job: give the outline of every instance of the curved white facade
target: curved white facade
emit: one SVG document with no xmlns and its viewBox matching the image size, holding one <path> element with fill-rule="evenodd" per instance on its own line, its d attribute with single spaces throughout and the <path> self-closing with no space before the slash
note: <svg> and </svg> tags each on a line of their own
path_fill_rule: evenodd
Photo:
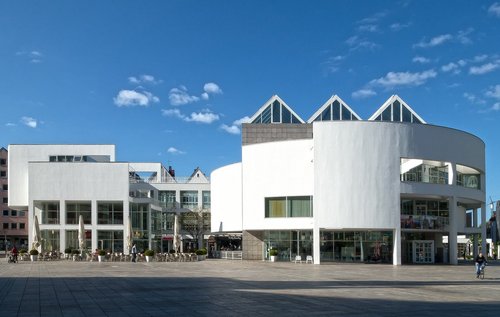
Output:
<svg viewBox="0 0 500 317">
<path fill-rule="evenodd" d="M 482 140 L 466 132 L 432 125 L 398 122 L 338 120 L 312 122 L 312 137 L 285 139 L 294 133 L 292 125 L 281 127 L 276 141 L 258 134 L 258 124 L 244 125 L 243 129 L 253 129 L 244 136 L 250 139 L 255 134 L 254 141 L 242 145 L 242 163 L 219 168 L 212 175 L 212 231 L 243 231 L 243 237 L 252 241 L 252 252 L 246 258 L 267 258 L 268 249 L 276 247 L 292 260 L 295 255 L 306 254 L 313 256 L 315 263 L 320 263 L 323 258 L 343 259 L 348 251 L 353 253 L 352 259 L 373 259 L 380 254 L 380 243 L 384 243 L 391 249 L 385 251 L 393 264 L 397 265 L 419 256 L 416 250 L 427 243 L 432 253 L 428 260 L 434 262 L 435 257 L 441 262 L 457 264 L 457 234 L 485 234 L 485 226 L 477 223 L 485 223 L 485 146 Z M 312 197 L 312 216 L 292 216 L 289 209 L 295 197 Z M 412 175 L 403 175 L 416 166 L 422 166 L 422 173 L 433 176 L 434 169 L 440 172 L 438 179 L 406 180 Z M 464 171 L 474 171 L 474 188 L 458 183 Z M 372 231 L 380 233 L 393 240 L 380 242 L 365 241 Z M 352 234 L 350 245 L 339 237 Z M 281 213 L 282 204 L 288 209 L 282 214 L 269 211 L 278 208 Z M 403 224 L 417 219 L 418 225 L 407 226 Z M 283 239 L 290 239 L 290 247 L 286 246 Z M 448 237 L 448 244 L 443 244 L 443 235 Z M 227 223 L 232 225 L 220 227 L 218 223 Z M 434 167 L 424 162 L 437 162 Z M 306 238 L 312 231 L 312 241 Z M 261 242 L 261 250 L 254 248 Z M 310 243 L 313 247 L 301 247 Z M 332 239 L 331 251 L 328 240 Z M 241 190 L 241 197 L 235 191 Z M 481 211 L 481 221 L 477 218 Z"/>
</svg>

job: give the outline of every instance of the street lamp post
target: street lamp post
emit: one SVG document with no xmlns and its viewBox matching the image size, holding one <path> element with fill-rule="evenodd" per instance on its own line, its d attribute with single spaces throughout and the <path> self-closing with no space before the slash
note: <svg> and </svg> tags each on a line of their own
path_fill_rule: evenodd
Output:
<svg viewBox="0 0 500 317">
<path fill-rule="evenodd" d="M 494 201 L 493 201 L 490 196 L 490 208 L 492 215 L 490 219 L 491 221 L 491 236 L 493 247 L 498 249 L 494 251 L 498 255 L 500 251 L 500 246 L 496 246 L 498 242 L 497 237 L 500 237 L 500 217 L 498 217 L 497 213 L 500 209 L 500 200 Z"/>
</svg>

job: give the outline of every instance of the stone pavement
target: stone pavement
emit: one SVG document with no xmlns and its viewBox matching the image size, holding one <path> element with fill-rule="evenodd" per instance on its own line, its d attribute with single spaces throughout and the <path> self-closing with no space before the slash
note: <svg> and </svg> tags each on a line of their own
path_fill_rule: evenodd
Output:
<svg viewBox="0 0 500 317">
<path fill-rule="evenodd" d="M 234 316 L 467 316 L 476 315 L 481 317 L 498 315 L 500 307 L 500 265 L 493 264 L 487 267 L 485 280 L 479 280 L 474 276 L 472 263 L 455 266 L 441 265 L 416 266 L 412 265 L 396 267 L 389 265 L 367 264 L 324 264 L 320 265 L 285 263 L 273 263 L 258 261 L 235 261 L 213 260 L 183 263 L 107 263 L 62 261 L 9 264 L 1 258 L 0 267 L 0 316 Z"/>
</svg>

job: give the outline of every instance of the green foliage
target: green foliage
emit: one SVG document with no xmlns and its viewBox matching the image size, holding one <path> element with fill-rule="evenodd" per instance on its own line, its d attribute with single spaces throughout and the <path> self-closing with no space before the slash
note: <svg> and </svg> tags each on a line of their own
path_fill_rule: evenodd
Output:
<svg viewBox="0 0 500 317">
<path fill-rule="evenodd" d="M 76 249 L 72 249 L 71 252 L 71 254 L 75 255 L 79 255 L 80 254 L 80 250 Z"/>
<path fill-rule="evenodd" d="M 269 251 L 269 255 L 272 256 L 277 256 L 278 254 L 278 250 L 276 249 L 272 249 Z"/>
<path fill-rule="evenodd" d="M 27 249 L 20 249 L 19 253 L 22 255 L 23 254 L 27 253 L 28 252 Z"/>
<path fill-rule="evenodd" d="M 198 255 L 205 255 L 207 254 L 207 250 L 204 248 L 202 248 L 197 250 L 194 252 Z"/>
<path fill-rule="evenodd" d="M 38 255 L 39 253 L 39 251 L 35 249 L 33 249 L 29 251 L 30 255 Z"/>
<path fill-rule="evenodd" d="M 105 250 L 98 250 L 98 255 L 101 256 L 105 256 L 106 254 Z"/>
<path fill-rule="evenodd" d="M 153 250 L 149 249 L 147 249 L 146 251 L 145 249 L 144 255 L 147 256 L 154 256 L 154 252 L 155 253 Z"/>
<path fill-rule="evenodd" d="M 72 248 L 66 248 L 64 251 L 65 254 L 69 254 L 72 253 Z"/>
</svg>

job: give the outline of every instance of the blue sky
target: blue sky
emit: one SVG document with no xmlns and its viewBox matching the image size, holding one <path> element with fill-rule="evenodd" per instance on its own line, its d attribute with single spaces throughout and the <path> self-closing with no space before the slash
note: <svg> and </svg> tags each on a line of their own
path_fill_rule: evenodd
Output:
<svg viewBox="0 0 500 317">
<path fill-rule="evenodd" d="M 273 94 L 277 94 L 306 121 L 331 95 L 337 94 L 365 120 L 392 94 L 398 94 L 428 123 L 462 129 L 485 140 L 487 155 L 487 196 L 500 200 L 500 147 L 498 121 L 500 114 L 500 1 L 179 1 L 0 1 L 0 146 L 16 143 L 116 143 L 118 161 L 158 161 L 174 167 L 179 175 L 189 175 L 197 165 L 208 174 L 218 167 L 240 161 L 240 125 L 244 118 L 252 116 Z"/>
</svg>

